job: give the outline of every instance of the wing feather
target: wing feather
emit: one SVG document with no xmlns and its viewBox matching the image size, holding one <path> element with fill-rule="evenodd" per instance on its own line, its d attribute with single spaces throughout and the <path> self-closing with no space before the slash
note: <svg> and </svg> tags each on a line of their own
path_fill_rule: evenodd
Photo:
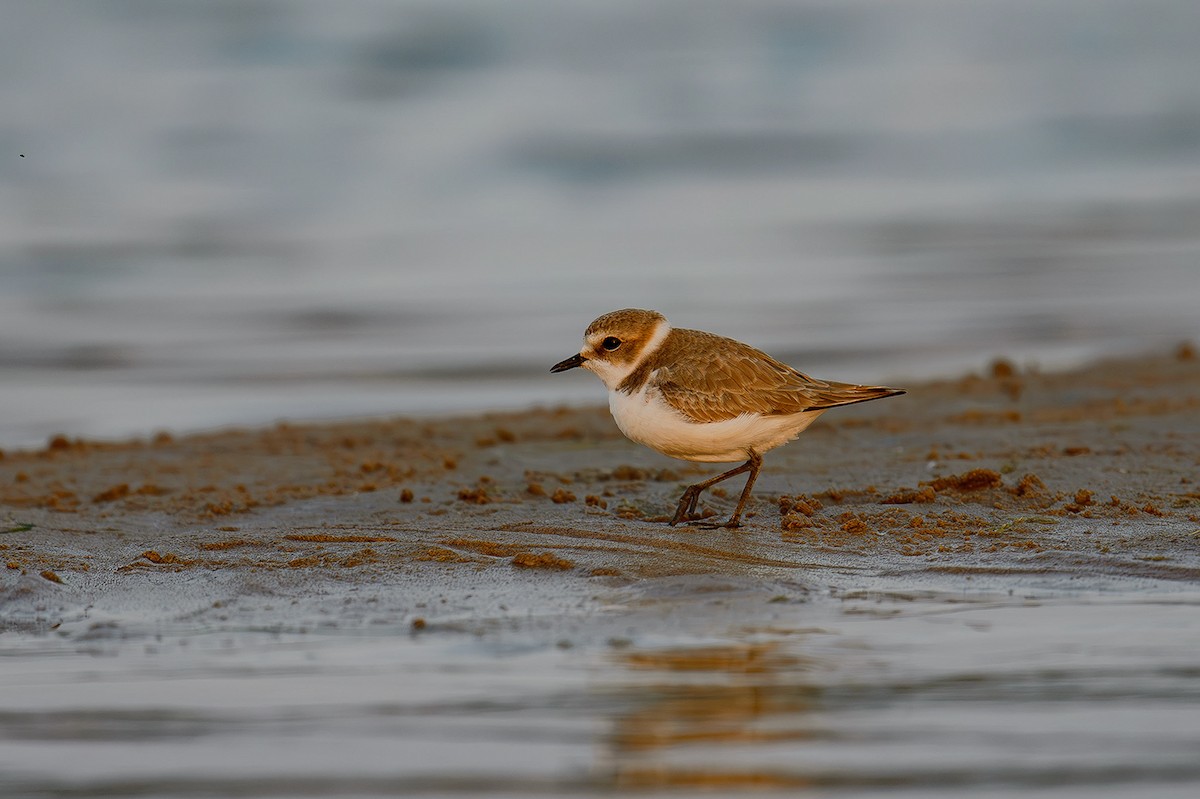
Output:
<svg viewBox="0 0 1200 799">
<path fill-rule="evenodd" d="M 699 331 L 676 329 L 668 337 L 657 366 L 649 377 L 650 384 L 668 404 L 690 420 L 699 423 L 720 422 L 746 414 L 768 415 L 791 415 L 896 395 L 904 391 L 877 386 L 861 386 L 820 380 L 807 376 L 754 348 L 731 339 Z"/>
</svg>

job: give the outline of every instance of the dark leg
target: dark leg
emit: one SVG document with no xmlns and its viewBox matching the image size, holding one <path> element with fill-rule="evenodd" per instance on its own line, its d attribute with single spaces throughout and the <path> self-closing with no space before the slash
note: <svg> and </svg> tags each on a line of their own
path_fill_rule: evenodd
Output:
<svg viewBox="0 0 1200 799">
<path fill-rule="evenodd" d="M 751 469 L 735 510 L 728 522 L 719 526 L 732 529 L 740 526 L 740 518 L 751 495 L 753 487 L 762 465 L 762 456 L 752 451 L 750 456 Z"/>
<path fill-rule="evenodd" d="M 734 513 L 725 524 L 703 525 L 714 527 L 736 528 L 740 526 L 740 518 L 762 464 L 762 456 L 751 450 L 748 461 L 728 471 L 697 484 L 688 487 L 682 496 L 670 524 L 674 526 L 681 522 L 690 522 L 697 521 L 696 510 L 700 494 L 705 490 L 715 484 L 744 472 L 750 472 Z"/>
</svg>

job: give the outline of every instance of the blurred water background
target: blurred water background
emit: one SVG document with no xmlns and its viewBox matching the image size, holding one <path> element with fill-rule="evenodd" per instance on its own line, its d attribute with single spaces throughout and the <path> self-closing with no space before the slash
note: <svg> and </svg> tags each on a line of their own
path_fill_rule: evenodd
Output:
<svg viewBox="0 0 1200 799">
<path fill-rule="evenodd" d="M 51 435 L 110 437 L 367 414 L 432 413 L 603 401 L 595 379 L 548 373 L 597 314 L 627 305 L 658 308 L 679 324 L 742 338 L 821 377 L 874 383 L 956 374 L 1002 356 L 1048 369 L 1200 339 L 1200 4 L 1193 0 L 578 0 L 6 0 L 0 13 L 0 448 L 40 445 Z M 53 632 L 7 628 L 0 652 L 0 791 L 5 797 L 158 796 L 678 796 L 689 788 L 783 796 L 1194 797 L 1199 779 L 1195 581 L 1104 577 L 1086 559 L 1070 574 L 1031 572 L 971 583 L 948 572 L 925 584 L 919 571 L 871 580 L 875 566 L 807 570 L 798 586 L 759 566 L 738 579 L 638 581 L 618 597 L 568 576 L 409 570 L 366 581 L 286 582 L 282 574 L 65 572 L 67 586 L 5 568 L 4 624 L 21 602 L 51 616 L 81 583 L 100 593 Z M 412 597 L 429 595 L 428 636 L 408 625 Z M 45 535 L 14 518 L 5 545 Z"/>
<path fill-rule="evenodd" d="M 0 446 L 36 445 L 53 433 L 98 437 L 361 414 L 452 411 L 602 400 L 595 381 L 547 375 L 548 365 L 572 352 L 590 319 L 618 306 L 656 307 L 681 326 L 704 327 L 746 340 L 823 377 L 869 382 L 954 373 L 1000 355 L 1051 369 L 1110 354 L 1162 349 L 1200 333 L 1200 5 L 1190 0 L 1091 0 L 635 2 L 294 0 L 7 0 L 0 42 Z"/>
</svg>

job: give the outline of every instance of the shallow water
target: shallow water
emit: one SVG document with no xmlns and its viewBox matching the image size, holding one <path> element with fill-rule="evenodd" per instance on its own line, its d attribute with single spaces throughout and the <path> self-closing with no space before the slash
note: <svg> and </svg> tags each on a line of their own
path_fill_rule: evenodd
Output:
<svg viewBox="0 0 1200 799">
<path fill-rule="evenodd" d="M 1025 2 L 755 2 L 728 8 L 664 1 L 591 4 L 370 2 L 106 2 L 13 0 L 0 29 L 0 342 L 0 447 L 39 444 L 49 435 L 120 436 L 297 418 L 512 407 L 598 400 L 596 385 L 545 371 L 572 350 L 589 320 L 618 306 L 657 307 L 683 326 L 710 328 L 748 341 L 823 377 L 868 382 L 956 373 L 1000 355 L 1056 367 L 1119 352 L 1162 351 L 1200 333 L 1195 306 L 1200 293 L 1200 95 L 1196 94 L 1198 5 L 1187 0 Z"/>
<path fill-rule="evenodd" d="M 1200 612 L 1200 596 L 1187 592 L 1064 594 L 1028 587 L 1026 596 L 972 591 L 906 593 L 821 589 L 768 597 L 761 585 L 673 577 L 661 584 L 646 580 L 572 616 L 511 615 L 457 625 L 452 619 L 418 632 L 381 614 L 359 624 L 249 629 L 233 624 L 139 629 L 80 620 L 47 637 L 6 636 L 0 680 L 0 786 L 7 797 L 176 796 L 594 795 L 702 790 L 812 796 L 1186 796 L 1200 785 Z"/>
<path fill-rule="evenodd" d="M 1200 47 L 1200 5 L 1190 0 L 1037 0 L 693 3 L 679 2 L 219 2 L 8 0 L 0 43 L 0 449 L 40 444 L 53 433 L 102 438 L 361 414 L 428 413 L 601 400 L 600 385 L 582 375 L 549 376 L 594 315 L 633 304 L 745 340 L 824 378 L 877 382 L 959 373 L 1000 355 L 1053 367 L 1200 338 Z M 229 607 L 210 607 L 219 573 L 164 574 L 155 594 L 73 611 L 53 630 L 53 598 L 0 605 L 0 795 L 7 797 L 491 796 L 725 793 L 790 796 L 1194 797 L 1200 787 L 1200 599 L 1188 585 L 1078 559 L 1040 581 L 1028 571 L 975 584 L 950 576 L 839 573 L 796 586 L 761 580 L 667 580 L 527 596 L 527 585 L 413 628 L 405 574 L 360 602 L 345 583 L 294 591 L 266 575 Z M 6 590 L 50 591 L 45 579 L 6 572 Z"/>
</svg>

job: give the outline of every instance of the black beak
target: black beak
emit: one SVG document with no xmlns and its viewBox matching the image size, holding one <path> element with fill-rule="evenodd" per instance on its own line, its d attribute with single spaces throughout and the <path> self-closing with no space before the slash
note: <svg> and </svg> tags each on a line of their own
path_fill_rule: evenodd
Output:
<svg viewBox="0 0 1200 799">
<path fill-rule="evenodd" d="M 581 354 L 577 354 L 558 363 L 551 367 L 550 372 L 556 373 L 582 366 L 586 359 Z"/>
</svg>

